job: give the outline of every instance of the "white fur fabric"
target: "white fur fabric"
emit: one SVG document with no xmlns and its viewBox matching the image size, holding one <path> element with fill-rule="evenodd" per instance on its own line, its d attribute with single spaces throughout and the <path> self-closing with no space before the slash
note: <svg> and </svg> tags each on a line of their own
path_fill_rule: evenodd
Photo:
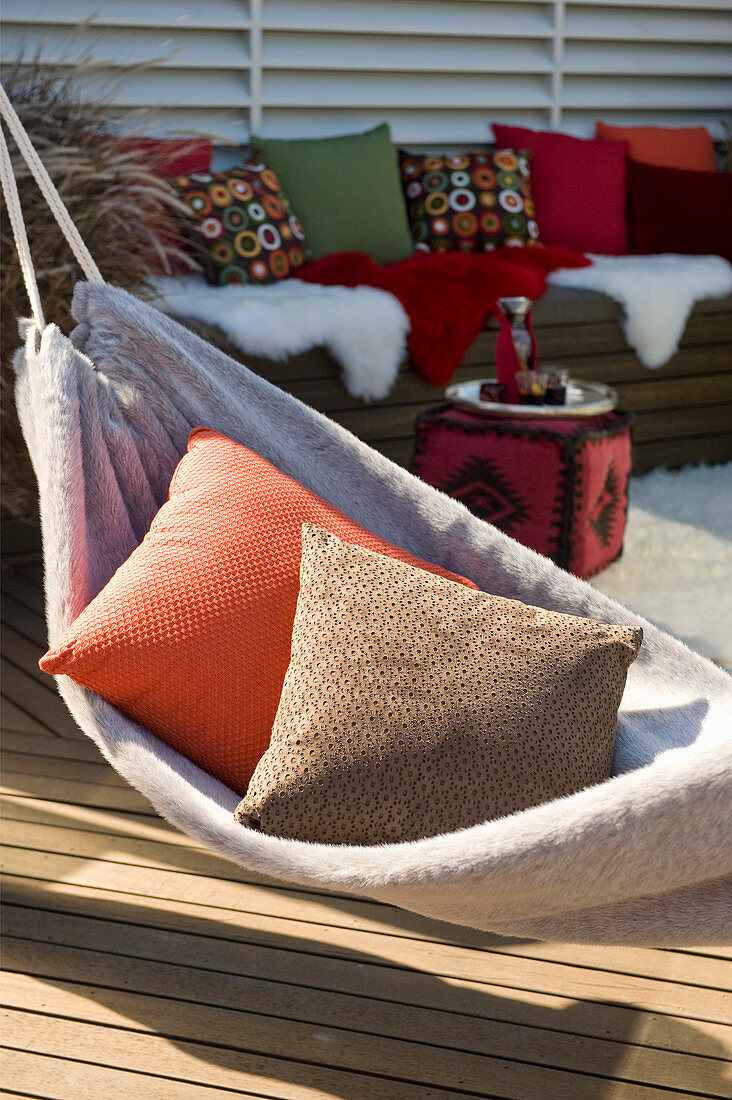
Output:
<svg viewBox="0 0 732 1100">
<path fill-rule="evenodd" d="M 614 256 L 590 255 L 594 265 L 586 268 L 561 269 L 550 274 L 549 281 L 551 285 L 590 290 L 605 294 L 620 303 L 624 310 L 623 332 L 628 343 L 646 367 L 655 368 L 664 365 L 678 349 L 688 318 L 696 302 L 705 298 L 718 298 L 732 293 L 732 265 L 720 256 L 687 256 L 673 253 L 647 256 Z"/>
<path fill-rule="evenodd" d="M 49 631 L 51 645 L 142 539 L 161 503 L 192 426 L 203 423 L 248 446 L 384 538 L 474 580 L 483 589 L 539 606 L 645 628 L 643 647 L 629 674 L 619 716 L 613 779 L 566 798 L 458 832 L 405 844 L 361 848 L 310 844 L 268 836 L 241 827 L 232 816 L 239 796 L 99 697 L 60 676 L 59 687 L 75 719 L 110 761 L 163 815 L 198 841 L 247 868 L 308 886 L 363 895 L 444 920 L 511 935 L 605 943 L 673 945 L 728 942 L 732 936 L 732 681 L 725 673 L 669 636 L 470 514 L 463 505 L 421 482 L 324 417 L 270 384 L 155 309 L 115 287 L 81 283 L 72 308 L 79 325 L 68 340 L 51 324 L 40 334 L 29 324 L 25 349 L 16 355 L 18 409 L 39 482 Z"/>
<path fill-rule="evenodd" d="M 399 300 L 386 291 L 370 287 L 323 286 L 292 279 L 265 286 L 233 285 L 222 287 L 210 286 L 201 276 L 193 275 L 181 279 L 162 277 L 148 280 L 158 298 L 153 304 L 174 314 L 190 317 L 219 327 L 235 347 L 246 354 L 262 356 L 277 361 L 319 346 L 326 347 L 341 368 L 343 384 L 350 394 L 367 401 L 385 398 L 393 385 L 406 352 L 406 339 L 411 324 Z"/>
<path fill-rule="evenodd" d="M 630 607 L 732 672 L 732 462 L 722 465 L 697 465 L 678 470 L 659 469 L 630 479 L 629 494 L 630 503 L 622 556 L 590 582 L 596 589 Z"/>
</svg>

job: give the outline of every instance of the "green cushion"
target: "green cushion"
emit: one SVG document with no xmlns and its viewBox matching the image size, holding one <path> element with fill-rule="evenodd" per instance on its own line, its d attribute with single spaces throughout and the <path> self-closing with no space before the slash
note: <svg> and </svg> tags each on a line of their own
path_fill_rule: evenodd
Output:
<svg viewBox="0 0 732 1100">
<path fill-rule="evenodd" d="M 384 263 L 403 259 L 413 253 L 413 246 L 389 125 L 385 123 L 368 132 L 331 138 L 284 140 L 251 137 L 252 145 L 278 177 L 302 226 L 309 250 L 315 258 L 335 252 L 348 251 L 366 252 L 377 262 Z"/>
</svg>

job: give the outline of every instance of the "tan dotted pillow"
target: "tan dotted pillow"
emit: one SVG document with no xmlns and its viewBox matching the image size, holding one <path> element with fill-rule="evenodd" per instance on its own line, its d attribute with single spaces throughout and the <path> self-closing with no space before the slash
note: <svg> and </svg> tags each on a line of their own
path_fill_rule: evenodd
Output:
<svg viewBox="0 0 732 1100">
<path fill-rule="evenodd" d="M 610 776 L 617 714 L 628 670 L 640 647 L 643 631 L 552 612 L 481 592 L 343 542 L 313 525 L 304 525 L 300 591 L 291 656 L 269 748 L 260 761 L 236 814 L 239 821 L 270 834 L 310 841 L 362 845 L 411 840 L 455 830 L 512 813 L 604 781 Z"/>
</svg>

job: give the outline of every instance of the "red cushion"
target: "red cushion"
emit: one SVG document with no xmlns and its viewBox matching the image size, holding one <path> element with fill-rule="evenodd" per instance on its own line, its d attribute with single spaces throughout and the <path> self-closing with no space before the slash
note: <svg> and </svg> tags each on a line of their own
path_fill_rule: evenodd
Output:
<svg viewBox="0 0 732 1100">
<path fill-rule="evenodd" d="M 154 175 L 163 178 L 209 171 L 213 152 L 213 145 L 209 140 L 185 139 L 161 139 L 149 137 L 134 137 L 122 139 L 123 149 L 139 153 L 139 159 L 147 165 Z"/>
<path fill-rule="evenodd" d="M 597 120 L 595 136 L 598 140 L 628 142 L 629 156 L 636 162 L 658 166 L 701 171 L 716 171 L 714 148 L 710 132 L 704 127 L 675 128 L 660 126 L 613 126 Z"/>
<path fill-rule="evenodd" d="M 299 586 L 302 524 L 312 522 L 346 541 L 476 588 L 473 583 L 420 560 L 376 535 L 248 449 L 209 429 L 200 428 L 191 433 L 188 452 L 181 460 L 171 482 L 169 500 L 162 506 L 143 541 L 40 663 L 45 672 L 67 675 L 126 712 L 208 772 L 243 795 L 255 766 L 267 747 L 287 668 Z"/>
<path fill-rule="evenodd" d="M 498 147 L 526 148 L 532 152 L 531 173 L 533 194 L 542 241 L 548 245 L 561 245 L 577 251 L 616 254 L 626 252 L 627 238 L 625 215 L 626 159 L 627 143 L 583 140 L 565 134 L 537 131 L 512 125 L 492 124 Z"/>
<path fill-rule="evenodd" d="M 643 253 L 716 254 L 732 260 L 732 175 L 718 172 L 689 171 L 644 165 L 628 161 L 628 211 L 630 246 L 633 251 Z"/>
</svg>

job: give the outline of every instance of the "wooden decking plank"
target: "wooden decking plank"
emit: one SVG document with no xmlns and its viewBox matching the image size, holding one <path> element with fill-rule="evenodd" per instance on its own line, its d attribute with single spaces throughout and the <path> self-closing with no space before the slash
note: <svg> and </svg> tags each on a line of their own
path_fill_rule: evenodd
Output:
<svg viewBox="0 0 732 1100">
<path fill-rule="evenodd" d="M 603 988 L 594 992 L 605 1000 L 595 1000 L 587 987 L 570 997 L 556 992 L 494 983 L 491 979 L 457 978 L 431 972 L 427 959 L 420 969 L 406 960 L 385 958 L 377 936 L 350 947 L 334 947 L 318 928 L 291 927 L 284 922 L 264 920 L 253 929 L 251 920 L 208 907 L 181 903 L 173 909 L 160 899 L 132 898 L 114 891 L 92 891 L 9 876 L 5 879 L 5 904 L 23 906 L 38 914 L 35 920 L 48 920 L 48 938 L 60 942 L 73 939 L 62 920 L 65 916 L 99 921 L 102 927 L 96 935 L 112 951 L 114 936 L 123 952 L 131 936 L 139 956 L 141 942 L 147 942 L 156 961 L 175 960 L 180 943 L 194 947 L 196 965 L 222 969 L 251 977 L 282 981 L 460 1013 L 468 1018 L 483 1015 L 529 1026 L 571 1031 L 581 1035 L 676 1049 L 683 1033 L 685 1050 L 706 1056 L 718 1056 L 720 1049 L 732 1049 L 729 1026 L 696 1018 L 691 1026 L 673 1016 L 654 1012 L 637 1003 L 624 1004 L 608 998 Z M 93 937 L 92 925 L 85 927 L 86 937 Z M 53 919 L 40 916 L 45 912 L 55 914 Z M 520 963 L 516 978 L 523 977 Z"/>
<path fill-rule="evenodd" d="M 40 725 L 31 732 L 14 729 L 6 729 L 3 722 L 2 748 L 9 751 L 26 754 L 35 759 L 40 757 L 60 761 L 87 761 L 91 763 L 102 763 L 111 768 L 106 762 L 102 754 L 90 738 L 83 736 L 71 739 L 61 738 L 52 731 Z"/>
<path fill-rule="evenodd" d="M 219 920 L 234 910 L 240 927 L 247 927 L 247 935 L 270 936 L 273 931 L 323 944 L 331 954 L 340 952 L 374 954 L 388 964 L 421 968 L 441 977 L 467 978 L 515 988 L 525 988 L 572 997 L 636 1004 L 640 979 L 624 974 L 593 970 L 579 966 L 470 949 L 457 945 L 416 940 L 400 935 L 398 925 L 387 935 L 359 928 L 358 902 L 348 903 L 330 899 L 279 893 L 268 888 L 206 879 L 202 889 L 196 875 L 177 873 L 29 851 L 6 846 L 2 856 L 8 874 L 50 882 L 73 884 L 75 889 L 111 889 L 137 897 L 151 893 L 174 906 L 197 899 L 221 911 Z M 729 1022 L 732 1014 L 729 994 L 719 989 L 700 988 L 671 981 L 643 979 L 643 1005 L 650 1010 L 723 1023 Z"/>
<path fill-rule="evenodd" d="M 62 736 L 79 737 L 79 730 L 60 697 L 57 693 L 54 681 L 49 676 L 47 685 L 37 680 L 4 656 L 0 661 L 3 690 L 5 696 L 48 728 Z"/>
<path fill-rule="evenodd" d="M 511 1100 L 535 1100 L 539 1096 L 561 1096 L 569 1100 L 583 1100 L 608 1082 L 599 1065 L 594 1072 L 557 1069 L 536 1064 L 529 1049 L 524 1049 L 525 1060 L 515 1061 L 505 1057 L 504 1052 L 476 1054 L 461 1048 L 433 1047 L 426 1040 L 407 1041 L 320 1023 L 280 1017 L 246 1008 L 219 1007 L 176 1000 L 164 990 L 151 997 L 117 989 L 17 975 L 17 980 L 9 979 L 9 1012 L 21 1014 L 36 1006 L 44 1013 L 44 1020 L 83 1025 L 94 1029 L 103 1023 L 108 1030 L 125 1027 L 138 1038 L 161 1035 L 178 1050 L 219 1051 L 222 1063 L 231 1065 L 243 1046 L 249 1057 L 276 1058 L 286 1051 L 289 1062 L 327 1064 L 331 1069 L 381 1078 L 409 1089 L 436 1089 L 448 1094 L 484 1096 L 487 1083 L 491 1094 Z M 613 1087 L 622 1086 L 622 1096 L 628 1100 L 669 1100 L 666 1088 L 613 1077 Z M 718 1065 L 701 1068 L 706 1059 L 697 1059 L 704 1086 L 723 1082 Z M 722 1091 L 702 1093 L 700 1086 L 690 1091 L 675 1085 L 671 1087 L 685 1095 L 723 1096 Z M 189 1079 L 204 1084 L 210 1071 L 202 1069 L 197 1077 L 189 1070 Z M 220 1086 L 233 1084 L 228 1077 L 207 1078 Z M 611 1072 L 619 1059 L 614 1057 Z"/>
<path fill-rule="evenodd" d="M 54 687 L 55 680 L 40 669 L 38 664 L 39 658 L 42 654 L 37 645 L 4 621 L 0 630 L 3 655 L 44 687 Z"/>
<path fill-rule="evenodd" d="M 42 585 L 43 581 L 43 568 L 41 564 L 35 563 L 31 563 L 20 566 L 20 572 L 29 579 L 35 583 Z"/>
<path fill-rule="evenodd" d="M 24 575 L 20 568 L 16 567 L 3 572 L 2 585 L 3 591 L 9 594 L 29 611 L 45 622 L 45 601 L 42 583 L 31 579 Z"/>
<path fill-rule="evenodd" d="M 176 1100 L 232 1100 L 245 1097 L 255 1100 L 268 1100 L 286 1096 L 281 1092 L 257 1093 L 200 1086 L 155 1075 L 101 1066 L 66 1058 L 41 1054 L 36 1051 L 17 1050 L 1 1048 L 3 1097 L 20 1097 L 41 1100 L 98 1100 L 102 1097 L 123 1096 L 132 1100 Z M 296 1100 L 320 1100 L 325 1095 L 321 1091 L 297 1093 Z M 9 1088 L 20 1090 L 12 1093 Z"/>
<path fill-rule="evenodd" d="M 633 443 L 633 468 L 637 473 L 655 468 L 660 465 L 673 468 L 689 464 L 726 462 L 732 459 L 732 433 L 726 431 L 721 433 L 699 437 L 690 434 L 689 438 L 670 440 L 659 440 L 642 443 Z"/>
<path fill-rule="evenodd" d="M 183 849 L 191 848 L 203 851 L 208 851 L 185 834 L 181 833 L 164 819 L 152 813 L 145 815 L 120 811 L 111 812 L 90 807 L 73 806 L 14 794 L 6 794 L 0 797 L 0 817 L 8 821 L 27 822 L 31 824 L 50 825 L 63 829 L 74 829 L 105 834 L 114 837 L 118 844 L 121 837 L 155 840 Z"/>
<path fill-rule="evenodd" d="M 490 1017 L 473 1017 L 468 1028 L 464 1015 L 420 1005 L 392 1003 L 359 992 L 356 996 L 270 979 L 249 979 L 223 971 L 214 976 L 192 964 L 185 966 L 115 955 L 83 946 L 72 948 L 13 938 L 12 930 L 6 933 L 7 970 L 35 976 L 74 995 L 77 985 L 105 988 L 99 999 L 108 1007 L 112 1002 L 111 991 L 121 990 L 148 998 L 145 1013 L 124 1013 L 147 1029 L 166 1031 L 166 1020 L 174 1019 L 176 1037 L 213 1041 L 247 1032 L 251 1040 L 253 1021 L 232 1019 L 184 1008 L 182 1002 L 207 1008 L 251 1010 L 254 1006 L 265 1015 L 423 1044 L 422 1056 L 439 1058 L 437 1047 L 479 1055 L 499 1051 L 502 1059 L 574 1072 L 717 1095 L 729 1065 L 722 1057 L 694 1057 L 656 1048 L 629 1049 L 631 1036 L 626 1044 L 600 1039 L 578 1041 L 565 1022 L 561 1030 L 507 1023 Z M 16 979 L 9 977 L 5 1003 L 18 1008 L 35 1007 L 18 996 Z M 148 999 L 159 994 L 182 1003 L 173 1010 L 163 1004 L 157 1013 Z M 46 1003 L 44 1010 L 79 1018 L 76 1011 Z M 443 1083 L 455 1084 L 449 1075 Z M 103 1022 L 91 1009 L 93 1019 Z"/>
<path fill-rule="evenodd" d="M 42 734 L 50 740 L 61 741 L 62 739 L 51 729 L 32 716 L 11 700 L 3 696 L 0 702 L 0 719 L 3 731 L 3 742 L 5 742 L 6 731 L 21 733 L 35 737 Z"/>
<path fill-rule="evenodd" d="M 639 442 L 665 440 L 694 436 L 700 438 L 729 431 L 732 426 L 732 403 L 721 403 L 713 405 L 684 409 L 664 409 L 659 411 L 651 409 L 638 412 L 633 427 L 633 440 Z"/>
<path fill-rule="evenodd" d="M 185 852 L 190 849 L 205 856 L 205 867 L 207 875 L 282 889 L 282 881 L 258 872 L 239 867 L 230 861 L 216 855 L 154 813 L 144 814 L 64 804 L 16 794 L 6 794 L 0 797 L 1 812 L 7 821 L 47 826 L 62 830 L 64 838 L 76 831 L 102 834 L 108 837 L 109 851 L 119 851 L 119 862 L 131 862 L 120 846 L 122 842 L 144 840 L 160 842 L 161 857 L 166 866 L 174 865 L 182 869 L 202 871 L 203 861 L 192 864 Z M 309 886 L 299 888 L 302 892 L 319 896 L 347 898 L 351 895 Z M 449 937 L 455 930 L 455 926 L 439 924 L 439 928 Z M 143 865 L 150 862 L 142 855 L 133 855 L 132 862 Z M 391 907 L 383 906 L 389 912 Z"/>
<path fill-rule="evenodd" d="M 9 822 L 21 822 L 64 830 L 63 835 L 74 842 L 76 832 L 100 833 L 113 839 L 115 847 L 124 844 L 124 855 L 143 863 L 156 859 L 154 851 L 140 846 L 140 840 L 160 843 L 163 853 L 182 867 L 192 868 L 184 854 L 174 856 L 170 849 L 192 849 L 218 864 L 218 857 L 154 813 L 147 816 L 76 806 L 67 806 L 60 811 L 59 803 L 10 795 L 0 797 L 0 817 Z M 716 946 L 688 947 L 679 950 L 667 949 L 652 953 L 665 957 L 678 954 L 705 959 L 732 959 L 732 947 Z M 464 943 L 470 939 L 469 930 L 424 919 L 425 926 L 435 930 L 436 938 L 452 938 Z M 281 882 L 255 872 L 237 868 L 242 881 L 283 888 Z M 575 959 L 578 946 L 572 945 L 562 947 L 563 952 Z M 307 887 L 307 893 L 332 894 L 328 891 Z M 4 739 L 23 736 L 6 733 Z M 482 933 L 473 936 L 474 947 Z M 69 741 L 63 741 L 62 748 L 68 747 Z M 97 751 L 89 741 L 89 750 Z M 29 740 L 38 740 L 34 734 Z M 659 969 L 665 970 L 662 962 Z"/>
<path fill-rule="evenodd" d="M 72 829 L 56 830 L 51 826 L 7 822 L 4 844 L 20 850 L 36 850 L 42 857 L 56 854 L 63 859 L 73 857 L 124 866 L 134 877 L 135 869 L 147 872 L 158 870 L 174 876 L 183 873 L 194 876 L 195 882 L 181 882 L 176 898 L 211 898 L 207 880 L 214 880 L 225 891 L 219 896 L 221 904 L 259 913 L 265 903 L 259 883 L 253 884 L 247 872 L 231 862 L 207 852 L 182 852 L 178 863 L 175 846 L 150 840 L 117 838 Z M 572 964 L 599 970 L 725 990 L 732 986 L 732 965 L 678 952 L 660 954 L 652 949 L 573 945 Z M 343 927 L 389 935 L 394 934 L 427 942 L 441 942 L 444 926 L 413 915 L 410 929 L 394 928 L 393 910 L 373 901 L 353 899 L 354 916 L 339 914 Z M 453 933 L 461 947 L 545 961 L 564 961 L 566 947 L 550 942 L 531 942 L 527 945 L 515 940 L 498 938 L 475 930 L 465 929 Z M 275 895 L 268 903 L 272 915 L 311 922 L 335 923 L 327 905 L 328 895 L 279 884 Z M 174 892 L 177 879 L 173 876 L 167 886 Z M 154 883 L 154 875 L 138 881 Z M 227 883 L 234 892 L 227 897 Z"/>
<path fill-rule="evenodd" d="M 123 810 L 149 815 L 151 811 L 150 803 L 133 788 L 114 784 L 86 783 L 81 780 L 57 780 L 52 777 L 40 776 L 29 773 L 15 773 L 7 771 L 3 775 L 3 784 L 0 788 L 0 792 L 39 798 L 63 803 Z"/>
<path fill-rule="evenodd" d="M 132 1069 L 201 1085 L 212 1085 L 236 1092 L 240 1086 L 245 1092 L 250 1084 L 257 1088 L 273 1078 L 317 1088 L 330 1088 L 333 1096 L 348 1096 L 350 1100 L 372 1100 L 376 1096 L 388 1100 L 453 1100 L 472 1093 L 466 1090 L 417 1085 L 402 1076 L 391 1078 L 378 1070 L 378 1057 L 372 1072 L 332 1066 L 342 1053 L 325 1042 L 313 1028 L 310 1036 L 308 1057 L 265 1055 L 247 1048 L 248 1035 L 242 1034 L 242 1048 L 234 1049 L 223 1046 L 169 1039 L 149 1033 L 46 1015 L 5 1009 L 2 1015 L 4 1041 L 8 1046 L 65 1057 L 70 1050 L 88 1050 L 90 1061 L 116 1068 Z M 52 1000 L 50 989 L 44 996 L 46 1002 Z M 668 1095 L 661 1094 L 662 1100 L 669 1100 Z"/>
<path fill-rule="evenodd" d="M 5 824 L 4 839 L 5 845 L 132 866 L 195 874 L 252 886 L 250 874 L 230 862 L 203 850 L 177 849 L 175 845 L 154 840 L 107 836 L 95 832 L 9 821 Z M 728 989 L 732 984 L 732 967 L 719 960 L 677 952 L 660 953 L 651 949 L 574 945 L 571 951 L 573 965 L 648 978 L 657 978 L 706 987 Z M 534 942 L 523 944 L 515 939 L 493 942 L 499 938 L 466 929 L 455 934 L 462 946 L 483 951 L 488 940 L 490 951 L 518 957 L 564 962 L 567 954 L 566 946 L 550 942 Z M 394 912 L 374 902 L 358 901 L 358 917 L 350 926 L 390 935 L 394 928 L 389 916 Z M 437 943 L 444 927 L 417 916 L 411 938 Z M 288 889 L 279 883 L 279 890 L 284 908 L 288 908 L 292 899 L 310 895 L 310 891 Z M 400 929 L 401 936 L 411 934 Z"/>
<path fill-rule="evenodd" d="M 684 377 L 667 380 L 662 388 L 655 380 L 624 382 L 617 385 L 620 407 L 633 409 L 636 414 L 648 410 L 676 409 L 706 406 L 720 402 L 732 403 L 732 371 L 713 375 Z"/>
<path fill-rule="evenodd" d="M 176 835 L 171 835 L 166 841 L 142 839 L 94 830 L 90 832 L 67 827 L 60 829 L 55 825 L 35 824 L 6 817 L 3 832 L 4 844 L 35 849 L 39 851 L 56 852 L 87 859 L 103 859 L 110 862 L 168 870 L 174 870 L 228 880 L 253 882 L 250 875 L 222 857 L 217 857 L 201 847 L 176 844 Z"/>
<path fill-rule="evenodd" d="M 13 580 L 4 584 L 2 590 L 2 623 L 14 628 L 37 647 L 39 658 L 47 647 L 47 632 L 45 620 L 42 614 L 31 610 L 24 604 L 15 598 L 15 588 L 13 583 L 15 576 L 13 571 L 12 575 Z"/>
<path fill-rule="evenodd" d="M 61 757 L 50 757 L 14 751 L 7 747 L 3 752 L 4 771 L 16 775 L 29 773 L 51 779 L 129 788 L 130 784 L 119 775 L 99 753 L 97 761 L 85 759 L 65 759 Z M 63 745 L 63 739 L 58 739 Z"/>
</svg>

